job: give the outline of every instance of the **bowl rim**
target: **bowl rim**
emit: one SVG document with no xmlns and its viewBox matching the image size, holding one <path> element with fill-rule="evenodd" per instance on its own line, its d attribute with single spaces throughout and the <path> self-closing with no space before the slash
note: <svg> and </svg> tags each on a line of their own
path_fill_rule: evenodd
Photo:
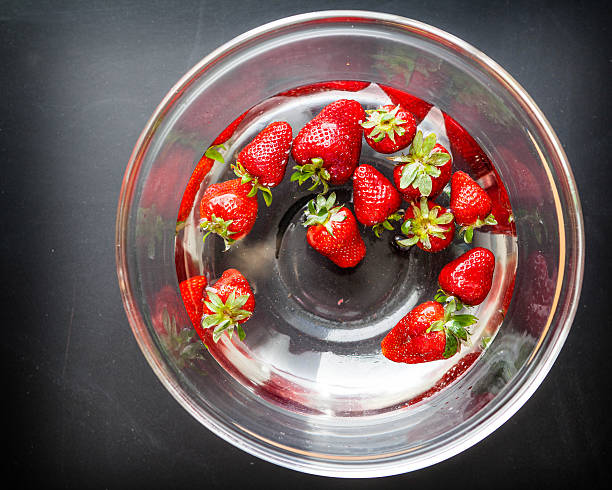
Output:
<svg viewBox="0 0 612 490">
<path fill-rule="evenodd" d="M 422 22 L 393 14 L 359 10 L 325 10 L 300 14 L 276 20 L 247 31 L 218 47 L 190 69 L 171 89 L 158 105 L 139 136 L 126 168 L 119 197 L 116 224 L 116 259 L 118 280 L 123 303 L 130 326 L 142 352 L 161 383 L 171 394 L 193 417 L 219 437 L 252 455 L 287 468 L 318 475 L 340 477 L 376 477 L 393 475 L 423 468 L 447 459 L 481 441 L 504 423 L 519 410 L 535 391 L 552 367 L 569 333 L 577 309 L 582 285 L 584 265 L 584 227 L 581 206 L 575 181 L 566 155 L 548 120 L 520 84 L 498 64 L 475 47 L 451 34 Z M 415 458 L 398 458 L 361 461 L 304 459 L 305 454 L 313 459 L 316 455 L 275 443 L 239 427 L 228 427 L 211 415 L 198 409 L 154 353 L 157 349 L 151 340 L 142 336 L 137 326 L 144 324 L 143 316 L 136 304 L 128 277 L 128 262 L 126 252 L 129 205 L 134 192 L 135 177 L 140 167 L 140 157 L 145 151 L 156 129 L 156 121 L 167 112 L 176 99 L 199 73 L 221 56 L 259 37 L 283 28 L 318 20 L 347 18 L 388 23 L 417 32 L 425 33 L 432 39 L 467 55 L 482 69 L 497 79 L 520 104 L 545 137 L 559 161 L 567 190 L 573 207 L 566 211 L 561 204 L 557 185 L 548 166 L 544 165 L 552 186 L 558 219 L 560 247 L 559 270 L 553 304 L 545 329 L 549 328 L 558 308 L 563 286 L 566 280 L 570 287 L 567 292 L 569 308 L 563 313 L 564 320 L 556 339 L 542 350 L 543 333 L 530 359 L 540 355 L 540 363 L 530 363 L 529 372 L 519 373 L 506 393 L 489 404 L 485 410 L 485 417 L 479 418 L 477 430 L 473 430 L 476 420 L 467 424 L 463 431 L 447 444 L 440 446 Z M 575 259 L 569 276 L 565 268 L 568 253 Z M 566 237 L 565 222 L 568 216 L 572 219 L 571 237 Z M 565 243 L 569 238 L 572 246 L 569 251 Z"/>
</svg>

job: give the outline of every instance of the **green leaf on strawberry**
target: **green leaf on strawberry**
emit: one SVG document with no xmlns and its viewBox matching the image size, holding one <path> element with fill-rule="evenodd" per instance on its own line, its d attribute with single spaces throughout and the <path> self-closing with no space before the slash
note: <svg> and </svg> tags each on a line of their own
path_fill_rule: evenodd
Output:
<svg viewBox="0 0 612 490">
<path fill-rule="evenodd" d="M 415 188 L 419 190 L 422 196 L 429 196 L 432 191 L 433 182 L 432 179 L 441 176 L 441 171 L 438 167 L 445 165 L 451 158 L 448 153 L 441 151 L 434 151 L 436 144 L 436 136 L 433 132 L 424 138 L 422 132 L 418 131 L 409 149 L 408 154 L 389 158 L 390 160 L 404 164 L 401 175 L 399 189 L 405 189 L 412 185 Z"/>
<path fill-rule="evenodd" d="M 343 206 L 342 205 L 334 206 L 336 199 L 336 195 L 334 191 L 326 198 L 323 194 L 319 194 L 316 198 L 309 201 L 305 215 L 306 219 L 304 222 L 304 226 L 306 227 L 314 225 L 323 225 L 332 237 L 334 235 L 332 225 L 333 222 L 340 222 L 345 220 L 346 216 L 338 213 Z"/>
<path fill-rule="evenodd" d="M 209 220 L 204 218 L 200 219 L 200 229 L 206 232 L 203 237 L 203 242 L 212 233 L 217 234 L 223 238 L 225 245 L 225 250 L 226 252 L 235 241 L 235 240 L 230 237 L 231 234 L 235 234 L 235 232 L 229 230 L 229 227 L 234 220 L 225 220 L 212 214 Z"/>
<path fill-rule="evenodd" d="M 457 351 L 460 343 L 469 343 L 469 337 L 471 333 L 469 327 L 477 322 L 477 317 L 470 314 L 457 314 L 456 312 L 463 309 L 463 305 L 458 299 L 453 296 L 449 296 L 440 289 L 434 299 L 440 303 L 445 304 L 444 309 L 444 315 L 443 319 L 433 322 L 425 332 L 438 331 L 444 331 L 446 336 L 446 346 L 444 356 L 446 358 L 452 357 Z"/>
<path fill-rule="evenodd" d="M 242 184 L 251 183 L 252 187 L 250 191 L 247 193 L 247 197 L 253 197 L 261 190 L 264 201 L 269 208 L 272 202 L 272 193 L 270 188 L 259 183 L 259 179 L 250 175 L 248 172 L 240 162 L 236 162 L 236 164 L 231 166 L 237 176 L 240 177 Z"/>
<path fill-rule="evenodd" d="M 240 340 L 244 340 L 245 332 L 238 322 L 248 319 L 252 314 L 252 312 L 241 308 L 248 302 L 250 296 L 246 294 L 237 297 L 234 292 L 230 293 L 225 302 L 210 288 L 207 291 L 207 297 L 208 301 L 203 301 L 207 308 L 214 313 L 203 315 L 201 323 L 202 328 L 214 328 L 213 333 L 213 341 L 217 342 L 225 331 L 231 339 L 235 328 L 238 333 Z"/>
<path fill-rule="evenodd" d="M 304 165 L 297 165 L 292 168 L 297 171 L 291 175 L 290 181 L 293 182 L 297 181 L 300 186 L 309 179 L 313 180 L 313 185 L 307 189 L 309 190 L 314 190 L 321 184 L 323 188 L 322 194 L 326 194 L 329 189 L 329 181 L 331 176 L 328 170 L 323 167 L 323 159 L 319 158 L 312 158 L 311 162 Z"/>
</svg>

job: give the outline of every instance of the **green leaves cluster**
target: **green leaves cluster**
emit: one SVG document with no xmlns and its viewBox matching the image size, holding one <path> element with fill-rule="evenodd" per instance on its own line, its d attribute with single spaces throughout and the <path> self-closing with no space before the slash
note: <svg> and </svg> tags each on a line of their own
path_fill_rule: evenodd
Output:
<svg viewBox="0 0 612 490">
<path fill-rule="evenodd" d="M 207 299 L 204 303 L 209 310 L 214 313 L 203 315 L 201 323 L 202 328 L 214 328 L 213 333 L 213 339 L 216 344 L 223 333 L 227 332 L 229 337 L 231 338 L 235 329 L 238 333 L 240 340 L 244 339 L 246 335 L 242 327 L 239 322 L 248 319 L 252 314 L 252 312 L 241 308 L 246 304 L 250 296 L 249 294 L 242 295 L 237 297 L 234 291 L 230 293 L 225 302 L 212 290 L 207 290 Z"/>
<path fill-rule="evenodd" d="M 209 219 L 205 218 L 200 218 L 200 229 L 206 232 L 203 237 L 204 242 L 211 233 L 215 233 L 223 238 L 225 245 L 225 250 L 226 252 L 235 241 L 229 235 L 237 233 L 229 230 L 229 227 L 234 220 L 225 220 L 221 217 L 218 217 L 213 213 Z"/>
<path fill-rule="evenodd" d="M 251 190 L 247 193 L 247 197 L 254 197 L 258 191 L 262 192 L 263 199 L 268 207 L 272 204 L 272 193 L 270 188 L 259 183 L 259 179 L 251 175 L 244 167 L 241 163 L 237 161 L 236 164 L 232 165 L 232 168 L 235 174 L 241 179 L 241 183 L 244 184 L 251 182 L 252 186 Z"/>
<path fill-rule="evenodd" d="M 329 180 L 331 176 L 328 170 L 323 167 L 323 158 L 312 158 L 310 163 L 301 166 L 297 165 L 292 168 L 297 171 L 291 175 L 290 181 L 293 182 L 297 181 L 300 186 L 309 179 L 313 180 L 313 185 L 307 189 L 309 190 L 315 190 L 319 185 L 323 185 L 323 194 L 327 193 L 329 189 Z"/>
<path fill-rule="evenodd" d="M 430 235 L 444 240 L 446 233 L 450 232 L 450 227 L 445 225 L 449 225 L 453 220 L 453 215 L 447 212 L 440 215 L 438 214 L 442 208 L 438 205 L 429 210 L 427 198 L 422 197 L 418 204 L 415 202 L 411 203 L 414 217 L 406 220 L 401 227 L 401 232 L 408 238 L 395 240 L 397 244 L 402 247 L 409 247 L 421 242 L 426 250 L 431 248 Z"/>
<path fill-rule="evenodd" d="M 478 219 L 471 225 L 462 226 L 459 230 L 459 236 L 463 235 L 465 243 L 471 243 L 473 239 L 474 230 L 483 226 L 490 225 L 497 225 L 498 223 L 493 214 L 489 214 L 484 220 Z"/>
<path fill-rule="evenodd" d="M 402 125 L 408 122 L 396 116 L 400 108 L 399 104 L 390 111 L 388 111 L 382 108 L 369 110 L 365 111 L 368 115 L 367 120 L 360 125 L 365 129 L 373 129 L 368 136 L 376 142 L 381 142 L 385 137 L 389 137 L 392 142 L 395 142 L 395 135 L 402 136 L 405 134 L 405 129 Z"/>
<path fill-rule="evenodd" d="M 433 132 L 424 139 L 422 131 L 418 131 L 410 147 L 407 155 L 389 157 L 390 160 L 405 164 L 402 170 L 400 181 L 400 189 L 405 189 L 412 185 L 414 188 L 418 189 L 422 196 L 429 196 L 432 190 L 433 184 L 432 178 L 440 176 L 441 171 L 438 167 L 445 165 L 451 158 L 449 154 L 444 152 L 433 152 L 436 142 L 436 136 Z"/>
<path fill-rule="evenodd" d="M 446 338 L 446 343 L 445 350 L 443 354 L 444 358 L 450 358 L 457 352 L 461 342 L 468 343 L 471 332 L 469 327 L 477 322 L 477 317 L 470 314 L 457 314 L 464 306 L 456 297 L 447 295 L 444 291 L 439 290 L 434 299 L 440 303 L 445 304 L 444 308 L 445 314 L 443 319 L 433 322 L 427 330 L 427 332 L 436 331 L 444 331 Z"/>
<path fill-rule="evenodd" d="M 336 199 L 336 195 L 334 191 L 326 198 L 323 194 L 319 194 L 316 198 L 309 201 L 305 214 L 304 226 L 323 225 L 331 236 L 334 236 L 332 224 L 335 222 L 341 222 L 345 220 L 346 216 L 343 214 L 338 214 L 343 205 L 334 206 Z"/>
</svg>

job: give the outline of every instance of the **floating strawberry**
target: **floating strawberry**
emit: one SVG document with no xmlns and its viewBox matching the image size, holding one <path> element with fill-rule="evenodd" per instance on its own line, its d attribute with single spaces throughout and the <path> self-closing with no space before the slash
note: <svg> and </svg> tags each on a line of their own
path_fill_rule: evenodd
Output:
<svg viewBox="0 0 612 490">
<path fill-rule="evenodd" d="M 203 302 L 204 291 L 208 283 L 206 277 L 201 275 L 198 275 L 183 281 L 179 284 L 179 287 L 182 299 L 188 314 L 195 328 L 198 329 L 200 325 L 204 307 Z"/>
<path fill-rule="evenodd" d="M 394 183 L 406 201 L 410 202 L 422 196 L 433 199 L 439 195 L 450 179 L 452 163 L 450 154 L 444 147 L 436 142 L 436 135 L 431 133 L 424 139 L 422 132 L 418 131 L 409 149 L 408 154 L 389 158 L 390 160 L 401 163 L 394 168 Z"/>
<path fill-rule="evenodd" d="M 405 316 L 398 323 L 382 340 L 381 345 L 383 355 L 392 361 L 413 364 L 449 358 L 456 354 L 462 341 L 467 342 L 469 338 L 469 327 L 477 321 L 476 316 L 465 314 L 455 314 L 461 307 L 453 297 L 443 307 L 439 302 L 429 301 L 418 305 Z"/>
<path fill-rule="evenodd" d="M 412 202 L 405 214 L 405 220 L 401 228 L 402 233 L 408 238 L 396 240 L 396 243 L 402 247 L 409 247 L 415 245 L 423 250 L 430 252 L 437 252 L 446 248 L 453 240 L 455 229 L 453 216 L 448 209 L 436 204 L 424 197 L 417 201 Z"/>
<path fill-rule="evenodd" d="M 470 176 L 463 172 L 459 171 L 453 174 L 451 181 L 451 187 L 450 206 L 455 218 L 457 224 L 461 226 L 460 234 L 464 234 L 464 239 L 467 244 L 472 242 L 474 229 L 486 225 L 497 225 L 495 218 L 491 213 L 492 205 L 491 199 L 487 194 Z"/>
<path fill-rule="evenodd" d="M 305 213 L 306 219 L 304 226 L 308 226 L 307 237 L 308 243 L 317 251 L 331 260 L 340 267 L 347 268 L 356 266 L 365 256 L 366 248 L 358 229 L 356 220 L 349 209 L 340 205 L 334 207 L 336 196 L 333 191 L 327 199 L 323 195 L 319 195 L 308 203 L 308 207 Z"/>
<path fill-rule="evenodd" d="M 200 228 L 206 232 L 204 239 L 211 233 L 219 234 L 224 240 L 226 250 L 236 241 L 247 235 L 254 225 L 257 214 L 258 206 L 256 197 L 250 196 L 252 185 L 241 183 L 240 178 L 209 186 L 204 193 L 200 205 Z"/>
<path fill-rule="evenodd" d="M 227 269 L 213 287 L 206 287 L 203 305 L 203 315 L 201 321 L 202 329 L 214 328 L 212 335 L 214 342 L 218 341 L 225 331 L 231 339 L 235 328 L 241 341 L 245 338 L 245 333 L 241 325 L 251 317 L 255 306 L 255 299 L 251 288 L 245 277 L 237 269 Z"/>
<path fill-rule="evenodd" d="M 191 211 L 196 196 L 199 190 L 204 177 L 209 173 L 213 166 L 215 160 L 224 163 L 224 158 L 219 150 L 225 150 L 225 146 L 221 145 L 216 145 L 208 148 L 198 163 L 188 182 L 187 186 L 182 198 L 177 219 L 176 232 L 180 231 L 185 226 L 185 222 Z"/>
<path fill-rule="evenodd" d="M 364 120 L 365 114 L 360 104 L 353 100 L 341 99 L 327 106 L 314 118 L 302 128 L 294 140 L 292 148 L 292 155 L 297 164 L 294 168 L 296 172 L 291 176 L 291 181 L 297 181 L 300 185 L 310 179 L 314 180 L 310 190 L 316 189 L 320 183 L 323 187 L 323 193 L 326 193 L 329 185 L 341 185 L 347 182 L 358 163 L 361 150 L 362 143 L 360 122 Z"/>
<path fill-rule="evenodd" d="M 265 201 L 268 206 L 272 203 L 272 194 L 270 189 L 279 185 L 284 176 L 292 139 L 292 128 L 287 122 L 273 122 L 265 128 L 239 153 L 236 164 L 233 168 L 236 174 L 240 177 L 243 184 L 249 182 L 253 185 L 252 189 L 248 195 L 253 197 L 257 192 L 257 190 L 261 190 Z"/>
<path fill-rule="evenodd" d="M 453 295 L 466 305 L 474 306 L 482 303 L 490 291 L 495 267 L 495 257 L 487 248 L 476 247 L 444 266 L 439 275 L 438 282 L 444 294 L 440 296 L 443 301 L 445 296 Z"/>
<path fill-rule="evenodd" d="M 401 203 L 401 196 L 388 179 L 371 165 L 363 164 L 357 167 L 353 175 L 353 194 L 355 214 L 358 221 L 367 226 L 373 226 L 375 234 L 379 237 L 384 229 L 393 230 L 390 221 L 401 219 L 401 215 L 397 212 Z"/>
<path fill-rule="evenodd" d="M 364 129 L 364 135 L 367 143 L 377 152 L 387 154 L 393 153 L 405 148 L 411 143 L 415 135 L 417 126 L 414 116 L 398 104 L 397 106 L 389 105 L 382 106 L 376 109 L 366 111 L 367 117 L 366 121 L 360 124 Z"/>
<path fill-rule="evenodd" d="M 389 97 L 394 105 L 399 104 L 415 116 L 417 122 L 422 121 L 426 116 L 432 107 L 432 104 L 429 103 L 402 90 L 396 89 L 390 86 L 380 84 L 380 87 Z M 406 81 L 397 81 L 405 86 Z"/>
</svg>

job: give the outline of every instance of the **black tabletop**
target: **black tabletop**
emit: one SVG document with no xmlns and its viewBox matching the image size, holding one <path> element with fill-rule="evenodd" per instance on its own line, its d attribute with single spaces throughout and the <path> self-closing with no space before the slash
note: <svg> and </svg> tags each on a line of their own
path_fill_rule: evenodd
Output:
<svg viewBox="0 0 612 490">
<path fill-rule="evenodd" d="M 609 354 L 610 322 L 608 286 L 612 206 L 605 191 L 610 187 L 612 41 L 605 2 L 478 2 L 453 0 L 423 1 L 309 1 L 305 7 L 275 0 L 207 1 L 141 1 L 35 2 L 6 0 L 0 3 L 1 105 L 0 120 L 2 272 L 0 291 L 4 332 L 0 346 L 9 391 L 3 394 L 8 455 L 3 458 L 9 474 L 17 475 L 24 486 L 76 488 L 229 488 L 240 485 L 309 489 L 318 486 L 333 488 L 556 488 L 561 483 L 598 486 L 610 477 Z M 574 325 L 555 366 L 531 399 L 502 427 L 471 449 L 435 466 L 409 474 L 374 480 L 339 480 L 305 475 L 275 466 L 234 448 L 197 423 L 163 388 L 141 354 L 124 314 L 116 279 L 114 253 L 115 212 L 124 168 L 142 127 L 166 92 L 191 66 L 216 47 L 248 29 L 288 15 L 329 8 L 352 8 L 395 13 L 440 27 L 476 46 L 505 67 L 528 91 L 552 123 L 570 159 L 581 195 L 586 225 L 587 261 L 582 297 Z"/>
</svg>

